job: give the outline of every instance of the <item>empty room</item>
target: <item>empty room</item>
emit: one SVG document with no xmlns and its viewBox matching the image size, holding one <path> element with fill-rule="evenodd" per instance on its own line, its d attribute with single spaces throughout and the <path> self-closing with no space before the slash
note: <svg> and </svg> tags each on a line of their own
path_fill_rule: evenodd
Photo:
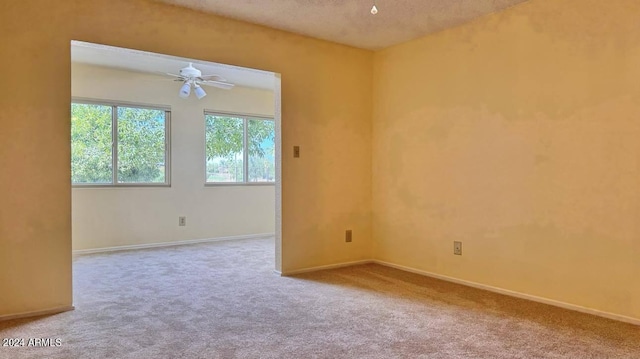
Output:
<svg viewBox="0 0 640 359">
<path fill-rule="evenodd" d="M 358 0 L 346 1 L 102 0 L 82 1 L 11 0 L 0 3 L 1 71 L 0 196 L 0 358 L 640 358 L 640 81 L 640 3 L 634 0 Z M 269 77 L 264 87 L 243 79 L 242 71 Z"/>
</svg>

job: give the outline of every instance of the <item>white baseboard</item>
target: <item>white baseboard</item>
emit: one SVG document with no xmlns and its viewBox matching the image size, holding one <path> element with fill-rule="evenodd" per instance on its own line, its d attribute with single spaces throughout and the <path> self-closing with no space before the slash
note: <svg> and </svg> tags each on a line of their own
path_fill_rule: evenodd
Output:
<svg viewBox="0 0 640 359">
<path fill-rule="evenodd" d="M 275 273 L 282 276 L 287 276 L 304 273 L 332 269 L 358 265 L 373 263 L 429 277 L 496 293 L 540 303 L 597 316 L 640 326 L 640 319 L 617 314 L 594 309 L 546 298 L 501 288 L 475 282 L 460 279 L 396 264 L 375 259 L 373 260 L 363 260 L 350 262 L 346 262 L 282 272 L 275 270 Z"/>
<path fill-rule="evenodd" d="M 0 315 L 0 322 L 5 321 L 16 319 L 20 319 L 39 316 L 57 314 L 64 312 L 70 311 L 75 309 L 74 306 L 64 306 L 62 307 L 58 307 L 45 310 L 25 312 L 14 314 L 4 315 Z"/>
<path fill-rule="evenodd" d="M 91 249 L 75 250 L 72 251 L 73 255 L 78 255 L 99 253 L 120 251 L 142 249 L 165 247 L 211 242 L 235 240 L 252 239 L 269 237 L 273 237 L 275 233 L 261 233 L 259 234 L 243 235 L 211 238 L 188 240 L 169 242 L 151 243 L 147 244 L 129 245 Z"/>
<path fill-rule="evenodd" d="M 475 282 L 459 279 L 421 270 L 378 260 L 372 260 L 371 262 L 385 266 L 442 280 L 454 283 L 476 288 L 493 292 L 509 296 L 528 300 L 558 307 L 584 313 L 632 324 L 640 325 L 640 319 L 607 312 L 559 301 L 505 289 L 491 286 Z"/>
<path fill-rule="evenodd" d="M 321 266 L 312 267 L 280 272 L 281 271 L 275 271 L 282 276 L 288 276 L 292 275 L 297 274 L 312 272 L 324 270 L 339 268 L 352 266 L 372 263 L 372 260 L 358 260 L 360 261 L 344 262 Z"/>
</svg>

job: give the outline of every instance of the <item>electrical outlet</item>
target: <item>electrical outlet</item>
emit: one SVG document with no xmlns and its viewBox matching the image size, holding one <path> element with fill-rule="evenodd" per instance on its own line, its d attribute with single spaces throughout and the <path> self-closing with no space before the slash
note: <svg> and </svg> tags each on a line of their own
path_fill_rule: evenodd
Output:
<svg viewBox="0 0 640 359">
<path fill-rule="evenodd" d="M 352 230 L 346 230 L 345 235 L 345 242 L 352 242 Z"/>
<path fill-rule="evenodd" d="M 462 242 L 460 241 L 454 241 L 454 255 L 462 255 Z"/>
<path fill-rule="evenodd" d="M 186 216 L 180 216 L 179 219 L 179 226 L 186 226 Z"/>
<path fill-rule="evenodd" d="M 294 158 L 299 158 L 300 156 L 300 147 L 298 146 L 294 146 L 293 149 L 293 154 Z"/>
</svg>

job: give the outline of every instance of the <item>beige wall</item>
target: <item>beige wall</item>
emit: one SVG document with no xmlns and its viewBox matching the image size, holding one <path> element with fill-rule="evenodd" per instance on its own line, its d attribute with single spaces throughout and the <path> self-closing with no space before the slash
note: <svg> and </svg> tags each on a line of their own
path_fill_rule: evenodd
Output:
<svg viewBox="0 0 640 359">
<path fill-rule="evenodd" d="M 596 0 L 535 0 L 456 28 L 378 52 L 374 62 L 373 171 L 373 210 L 374 256 L 378 259 L 438 274 L 640 319 L 640 40 L 640 3 L 634 0 L 607 2 Z M 452 241 L 463 241 L 463 256 L 454 256 Z"/>
<path fill-rule="evenodd" d="M 204 110 L 250 114 L 274 117 L 274 91 L 237 86 L 230 90 L 207 88 L 207 96 L 199 101 L 194 95 L 184 100 L 176 95 L 180 85 L 169 80 L 165 82 L 157 76 L 73 63 L 72 68 L 72 96 L 84 98 L 171 106 L 171 157 L 172 172 L 170 188 L 72 188 L 72 234 L 74 250 L 177 241 L 184 240 L 267 233 L 273 233 L 275 229 L 275 193 L 273 185 L 258 186 L 216 187 L 204 187 Z M 178 216 L 187 216 L 187 227 L 178 227 Z"/>
<path fill-rule="evenodd" d="M 0 284 L 0 316 L 71 305 L 71 234 L 70 141 L 70 40 L 79 40 L 267 70 L 282 74 L 282 143 L 283 147 L 282 180 L 282 270 L 286 271 L 319 265 L 370 258 L 371 142 L 370 123 L 373 53 L 144 0 L 73 0 L 56 2 L 54 7 L 46 0 L 0 2 L 0 37 L 4 55 L 0 59 L 0 103 L 3 109 L 0 119 Z M 354 243 L 344 244 L 344 231 L 347 227 L 354 230 Z M 294 160 L 291 155 L 293 145 L 301 145 L 301 158 Z"/>
</svg>

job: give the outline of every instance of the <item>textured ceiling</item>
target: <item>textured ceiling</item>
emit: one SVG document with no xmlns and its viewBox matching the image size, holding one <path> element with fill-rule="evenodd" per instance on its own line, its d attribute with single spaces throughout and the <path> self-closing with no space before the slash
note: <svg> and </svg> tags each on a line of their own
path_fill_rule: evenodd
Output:
<svg viewBox="0 0 640 359">
<path fill-rule="evenodd" d="M 157 0 L 166 3 L 186 7 L 300 34 L 362 48 L 376 50 L 417 38 L 433 32 L 456 26 L 480 16 L 498 11 L 528 0 L 375 0 L 379 13 L 373 16 L 370 12 L 374 0 Z"/>
</svg>

